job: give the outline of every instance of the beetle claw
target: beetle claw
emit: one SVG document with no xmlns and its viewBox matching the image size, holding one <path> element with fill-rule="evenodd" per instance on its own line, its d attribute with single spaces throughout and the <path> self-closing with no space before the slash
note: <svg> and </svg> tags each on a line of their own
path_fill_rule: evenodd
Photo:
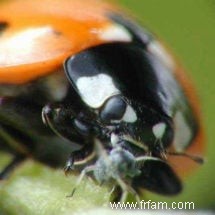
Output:
<svg viewBox="0 0 215 215">
<path fill-rule="evenodd" d="M 74 170 L 74 156 L 72 155 L 70 155 L 69 159 L 68 159 L 64 168 L 64 172 L 67 177 L 69 173 Z"/>
</svg>

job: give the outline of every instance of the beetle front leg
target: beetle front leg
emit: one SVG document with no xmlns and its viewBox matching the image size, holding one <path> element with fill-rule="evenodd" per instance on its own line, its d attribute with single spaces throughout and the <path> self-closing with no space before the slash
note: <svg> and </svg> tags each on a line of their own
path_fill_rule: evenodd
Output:
<svg viewBox="0 0 215 215">
<path fill-rule="evenodd" d="M 2 180 L 7 179 L 14 169 L 30 155 L 30 151 L 24 143 L 25 142 L 22 138 L 26 137 L 25 136 L 22 132 L 17 130 L 15 125 L 14 124 L 10 122 L 10 113 L 8 116 L 7 111 L 9 112 L 15 108 L 14 104 L 13 106 L 15 100 L 13 98 L 1 97 L 0 100 L 0 148 L 2 151 L 6 151 L 11 153 L 13 154 L 13 158 L 9 162 L 0 172 L 0 180 Z"/>
<path fill-rule="evenodd" d="M 72 152 L 65 166 L 64 171 L 67 176 L 70 172 L 71 172 L 76 168 L 82 167 L 84 166 L 95 158 L 96 155 L 94 149 L 94 144 L 86 144 L 83 148 L 77 151 Z"/>
<path fill-rule="evenodd" d="M 45 106 L 42 111 L 42 116 L 43 122 L 51 128 L 57 135 L 77 143 L 81 146 L 85 145 L 85 142 L 90 139 L 91 139 L 92 135 L 92 125 L 86 121 L 81 120 L 79 116 L 71 107 L 67 107 L 61 104 L 51 104 Z"/>
<path fill-rule="evenodd" d="M 79 150 L 72 152 L 68 160 L 64 169 L 66 175 L 70 172 L 76 167 L 78 168 L 85 165 L 95 157 L 94 148 L 94 142 L 93 125 L 88 122 L 79 116 L 85 115 L 83 113 L 77 114 L 70 108 L 66 107 L 61 104 L 52 104 L 44 107 L 42 113 L 43 121 L 58 135 L 62 137 L 67 139 L 72 142 L 76 142 L 81 148 Z"/>
</svg>

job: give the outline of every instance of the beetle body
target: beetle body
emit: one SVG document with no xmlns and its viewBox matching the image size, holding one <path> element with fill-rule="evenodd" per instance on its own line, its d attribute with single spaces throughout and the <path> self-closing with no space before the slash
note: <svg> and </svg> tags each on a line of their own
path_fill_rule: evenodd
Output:
<svg viewBox="0 0 215 215">
<path fill-rule="evenodd" d="M 138 192 L 142 187 L 161 194 L 172 195 L 179 193 L 181 189 L 181 183 L 174 170 L 185 162 L 179 158 L 168 158 L 171 154 L 188 156 L 184 153 L 191 151 L 193 155 L 199 155 L 202 150 L 203 135 L 199 117 L 198 105 L 190 84 L 185 77 L 183 71 L 169 54 L 165 50 L 158 40 L 145 30 L 120 14 L 118 10 L 108 4 L 94 0 L 83 1 L 77 0 L 49 1 L 20 1 L 16 0 L 0 5 L 0 81 L 1 104 L 0 109 L 1 129 L 0 134 L 2 141 L 0 147 L 22 158 L 29 156 L 53 166 L 61 166 L 69 158 L 64 171 L 68 172 L 75 167 L 87 167 L 84 172 L 93 171 L 95 179 L 100 182 L 113 180 L 126 192 Z M 192 160 L 187 167 L 193 168 Z"/>
</svg>

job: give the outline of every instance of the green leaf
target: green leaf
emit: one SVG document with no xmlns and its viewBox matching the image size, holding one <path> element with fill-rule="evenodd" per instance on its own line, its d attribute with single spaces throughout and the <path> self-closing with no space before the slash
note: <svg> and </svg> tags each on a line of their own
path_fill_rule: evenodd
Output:
<svg viewBox="0 0 215 215">
<path fill-rule="evenodd" d="M 101 187 L 97 185 L 89 178 L 85 178 L 77 189 L 73 197 L 67 197 L 71 192 L 77 180 L 78 176 L 72 175 L 68 177 L 65 176 L 62 170 L 53 169 L 31 160 L 28 160 L 18 167 L 17 168 L 9 179 L 1 182 L 0 187 L 0 207 L 3 214 L 21 214 L 19 215 L 28 214 L 34 215 L 59 214 L 70 214 L 78 211 L 90 209 L 107 205 L 109 201 L 110 193 L 105 185 Z"/>
</svg>

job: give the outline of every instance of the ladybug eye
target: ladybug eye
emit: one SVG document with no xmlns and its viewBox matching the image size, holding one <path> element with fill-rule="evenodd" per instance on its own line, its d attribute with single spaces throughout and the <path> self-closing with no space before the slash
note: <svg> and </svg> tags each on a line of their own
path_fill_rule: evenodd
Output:
<svg viewBox="0 0 215 215">
<path fill-rule="evenodd" d="M 109 122 L 112 120 L 120 120 L 123 116 L 125 112 L 126 108 L 126 104 L 124 100 L 119 96 L 115 96 L 108 99 L 108 100 L 103 106 L 101 111 L 100 112 L 100 117 L 102 121 Z"/>
</svg>

